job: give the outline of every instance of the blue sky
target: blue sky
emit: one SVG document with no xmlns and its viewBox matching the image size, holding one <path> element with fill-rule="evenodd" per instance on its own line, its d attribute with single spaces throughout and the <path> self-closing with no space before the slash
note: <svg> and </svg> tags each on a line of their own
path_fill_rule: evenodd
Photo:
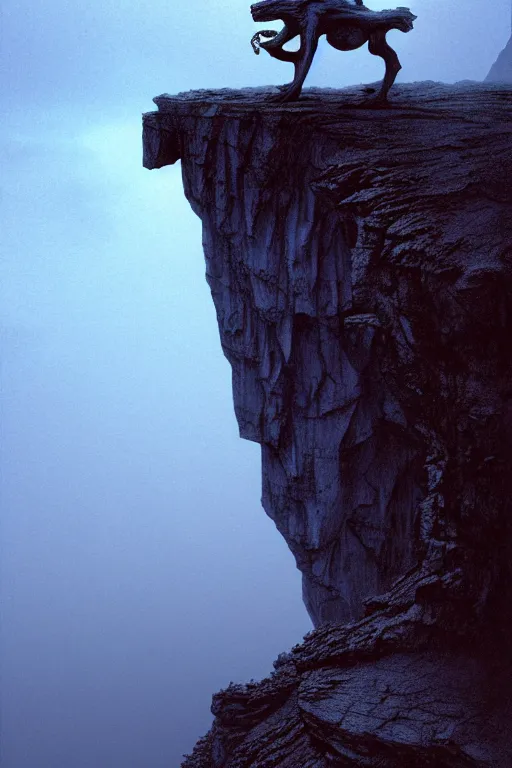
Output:
<svg viewBox="0 0 512 768">
<path fill-rule="evenodd" d="M 1 55 L 4 119 L 0 129 L 2 156 L 2 259 L 0 267 L 1 401 L 1 583 L 2 593 L 0 762 L 4 768 L 173 768 L 209 725 L 211 693 L 231 681 L 266 675 L 276 654 L 297 642 L 310 627 L 293 558 L 260 506 L 260 447 L 239 439 L 232 407 L 230 369 L 221 352 L 214 311 L 204 277 L 200 224 L 183 197 L 179 166 L 150 172 L 141 167 L 141 112 L 153 109 L 152 96 L 203 87 L 237 87 L 289 81 L 289 66 L 252 53 L 249 41 L 255 30 L 246 2 L 190 0 L 181 7 L 165 2 L 4 0 Z M 482 79 L 510 34 L 510 0 L 487 3 L 470 0 L 418 0 L 409 6 L 419 15 L 414 32 L 392 36 L 402 61 L 401 81 Z M 332 86 L 375 81 L 381 77 L 381 62 L 363 51 L 343 55 L 322 45 L 306 85 Z M 379 0 L 368 4 L 375 9 L 393 5 Z"/>
</svg>

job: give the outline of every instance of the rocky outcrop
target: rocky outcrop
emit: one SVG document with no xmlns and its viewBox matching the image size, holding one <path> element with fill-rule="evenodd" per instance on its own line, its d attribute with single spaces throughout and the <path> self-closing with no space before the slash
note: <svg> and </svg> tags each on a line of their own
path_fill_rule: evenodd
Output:
<svg viewBox="0 0 512 768">
<path fill-rule="evenodd" d="M 512 35 L 507 44 L 496 60 L 486 78 L 486 82 L 503 83 L 512 84 Z"/>
<path fill-rule="evenodd" d="M 258 684 L 231 687 L 213 697 L 214 726 L 184 765 L 188 768 L 262 766 L 508 766 L 512 761 L 510 734 L 503 725 L 510 714 L 511 526 L 512 450 L 512 365 L 509 351 L 512 293 L 512 89 L 489 85 L 424 83 L 396 86 L 389 109 L 369 109 L 360 90 L 308 89 L 299 102 L 281 105 L 265 102 L 266 89 L 203 91 L 155 98 L 160 111 L 144 115 L 144 165 L 154 169 L 181 159 L 185 194 L 202 221 L 207 277 L 215 304 L 223 349 L 232 366 L 234 402 L 241 436 L 262 444 L 263 506 L 286 540 L 303 575 L 303 597 L 316 629 L 277 663 L 274 675 Z"/>
</svg>

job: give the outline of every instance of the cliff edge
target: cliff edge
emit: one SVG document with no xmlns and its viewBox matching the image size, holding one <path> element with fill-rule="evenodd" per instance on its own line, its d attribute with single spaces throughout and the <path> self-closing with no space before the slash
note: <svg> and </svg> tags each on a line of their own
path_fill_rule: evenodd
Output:
<svg viewBox="0 0 512 768">
<path fill-rule="evenodd" d="M 300 101 L 281 105 L 264 100 L 270 89 L 199 91 L 155 98 L 159 112 L 144 114 L 144 166 L 154 169 L 181 160 L 185 195 L 202 221 L 207 278 L 216 308 L 223 351 L 232 366 L 235 411 L 241 435 L 262 445 L 263 506 L 287 542 L 303 575 L 303 598 L 316 629 L 276 663 L 275 674 L 258 684 L 230 687 L 213 697 L 214 726 L 183 765 L 189 768 L 368 766 L 507 766 L 512 764 L 510 717 L 510 644 L 512 553 L 512 360 L 510 353 L 512 290 L 512 87 L 470 83 L 448 86 L 430 82 L 396 86 L 387 109 L 370 108 L 360 89 L 305 89 Z"/>
</svg>

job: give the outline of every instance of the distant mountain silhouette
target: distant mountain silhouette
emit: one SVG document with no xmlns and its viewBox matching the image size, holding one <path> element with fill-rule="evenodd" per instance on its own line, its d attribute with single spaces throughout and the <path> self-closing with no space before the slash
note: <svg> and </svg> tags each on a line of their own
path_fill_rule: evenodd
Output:
<svg viewBox="0 0 512 768">
<path fill-rule="evenodd" d="M 512 83 L 512 35 L 507 44 L 496 60 L 485 80 L 487 82 Z"/>
</svg>

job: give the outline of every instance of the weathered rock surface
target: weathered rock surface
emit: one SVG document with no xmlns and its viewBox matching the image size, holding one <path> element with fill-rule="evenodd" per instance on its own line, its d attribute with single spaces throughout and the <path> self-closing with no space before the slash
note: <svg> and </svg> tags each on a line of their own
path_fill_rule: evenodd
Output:
<svg viewBox="0 0 512 768">
<path fill-rule="evenodd" d="M 364 766 L 509 766 L 512 762 L 510 726 L 510 637 L 512 582 L 512 358 L 510 354 L 512 287 L 512 88 L 488 85 L 420 83 L 395 87 L 389 109 L 369 109 L 360 90 L 306 89 L 300 101 L 281 106 L 264 101 L 269 89 L 205 91 L 155 98 L 160 112 L 144 115 L 144 165 L 152 169 L 181 160 L 186 197 L 202 220 L 207 279 L 215 302 L 223 350 L 232 365 L 234 401 L 241 436 L 262 444 L 263 504 L 290 547 L 302 572 L 304 601 L 317 629 L 278 663 L 275 674 L 257 685 L 231 686 L 214 697 L 215 725 L 184 764 L 188 768 Z"/>
<path fill-rule="evenodd" d="M 508 83 L 512 84 L 512 35 L 507 44 L 496 60 L 486 78 L 486 82 L 504 83 Z"/>
</svg>

